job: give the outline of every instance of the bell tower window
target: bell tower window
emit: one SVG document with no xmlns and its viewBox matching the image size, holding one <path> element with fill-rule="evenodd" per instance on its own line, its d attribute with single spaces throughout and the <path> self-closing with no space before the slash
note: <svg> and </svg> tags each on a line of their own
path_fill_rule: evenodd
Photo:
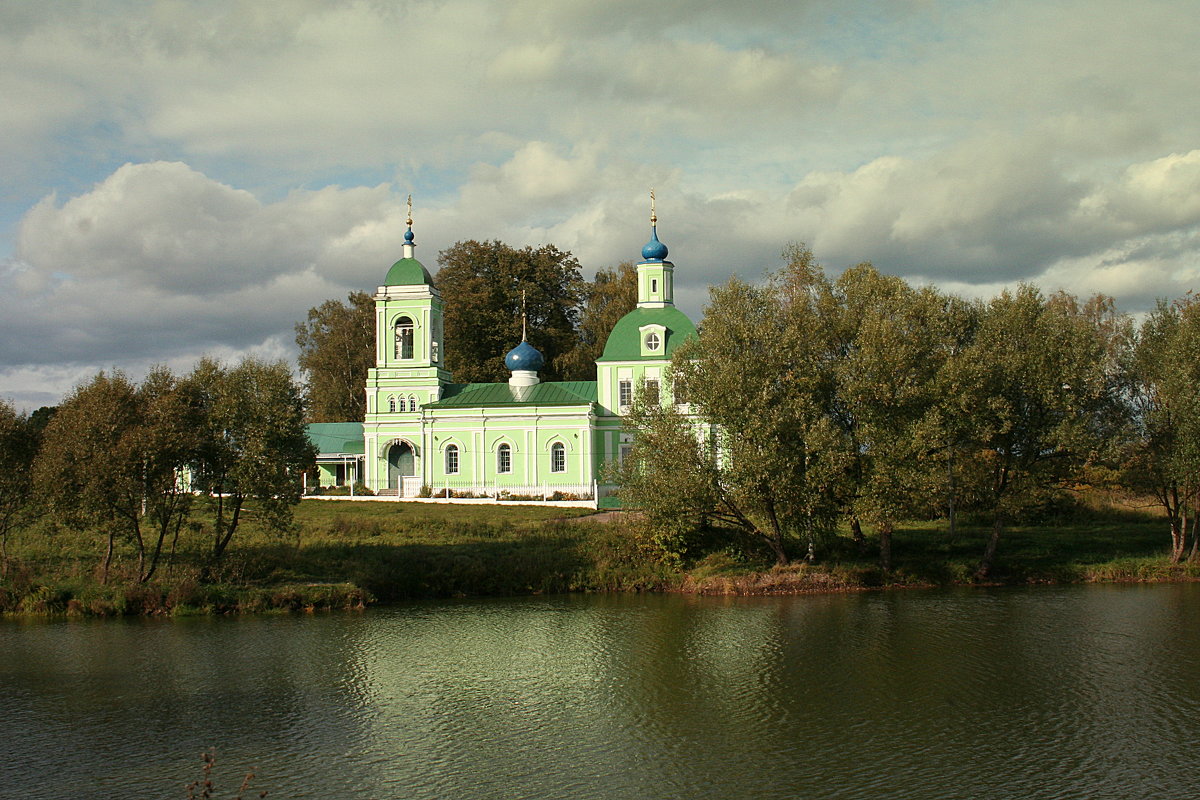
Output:
<svg viewBox="0 0 1200 800">
<path fill-rule="evenodd" d="M 399 359 L 412 359 L 414 346 L 414 327 L 413 322 L 410 318 L 405 316 L 397 319 L 394 328 L 395 357 Z"/>
</svg>

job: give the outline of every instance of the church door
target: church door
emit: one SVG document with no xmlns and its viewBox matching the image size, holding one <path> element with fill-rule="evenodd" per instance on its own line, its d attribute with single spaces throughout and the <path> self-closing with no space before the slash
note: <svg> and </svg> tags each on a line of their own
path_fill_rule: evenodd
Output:
<svg viewBox="0 0 1200 800">
<path fill-rule="evenodd" d="M 388 486 L 392 488 L 397 487 L 398 477 L 410 477 L 415 475 L 415 458 L 411 446 L 404 442 L 390 446 L 388 453 Z"/>
</svg>

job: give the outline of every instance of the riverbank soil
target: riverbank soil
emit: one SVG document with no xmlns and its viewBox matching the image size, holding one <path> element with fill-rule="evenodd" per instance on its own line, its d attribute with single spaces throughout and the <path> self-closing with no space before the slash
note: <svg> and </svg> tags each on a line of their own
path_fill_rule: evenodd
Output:
<svg viewBox="0 0 1200 800">
<path fill-rule="evenodd" d="M 772 567 L 773 557 L 757 543 L 730 531 L 706 530 L 689 537 L 672 557 L 664 556 L 633 514 L 528 506 L 468 506 L 340 501 L 304 501 L 297 507 L 294 524 L 286 531 L 269 530 L 250 508 L 229 552 L 218 565 L 206 560 L 212 537 L 203 501 L 175 542 L 169 543 L 153 580 L 138 583 L 135 552 L 129 542 L 120 543 L 107 584 L 99 580 L 105 537 L 94 531 L 75 531 L 44 520 L 12 536 L 0 588 L 0 613 L 107 615 L 221 613 L 355 608 L 413 598 L 524 594 L 575 591 L 680 591 L 710 594 L 768 594 L 970 584 L 990 528 L 961 520 L 953 537 L 944 521 L 901 525 L 895 532 L 893 571 L 878 568 L 878 542 L 869 536 L 862 547 L 847 532 L 815 544 L 813 561 L 797 560 L 785 567 Z M 1118 507 L 1080 507 L 1051 520 L 1008 528 L 989 584 L 1196 579 L 1200 571 L 1195 564 L 1172 565 L 1166 557 L 1170 534 L 1164 519 L 1150 512 Z M 808 544 L 795 542 L 794 555 L 803 556 Z"/>
</svg>

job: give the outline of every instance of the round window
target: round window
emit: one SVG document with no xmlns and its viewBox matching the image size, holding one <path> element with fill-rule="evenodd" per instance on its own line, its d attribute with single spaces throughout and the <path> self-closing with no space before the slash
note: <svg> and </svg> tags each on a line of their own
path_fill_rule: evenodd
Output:
<svg viewBox="0 0 1200 800">
<path fill-rule="evenodd" d="M 658 333 L 651 332 L 645 336 L 645 346 L 647 350 L 656 351 L 660 348 L 660 339 Z"/>
</svg>

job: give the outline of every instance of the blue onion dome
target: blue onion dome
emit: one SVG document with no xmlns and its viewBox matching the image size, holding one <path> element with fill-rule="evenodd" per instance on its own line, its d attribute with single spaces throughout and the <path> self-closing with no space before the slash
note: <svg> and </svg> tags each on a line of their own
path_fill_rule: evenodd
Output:
<svg viewBox="0 0 1200 800">
<path fill-rule="evenodd" d="M 526 341 L 523 341 L 505 355 L 505 367 L 512 371 L 523 370 L 536 372 L 541 369 L 544 364 L 544 357 L 540 352 Z"/>
<path fill-rule="evenodd" d="M 660 261 L 665 259 L 668 254 L 668 247 L 658 239 L 657 234 L 656 227 L 653 227 L 651 240 L 642 248 L 642 255 L 644 260 L 651 261 Z"/>
<path fill-rule="evenodd" d="M 411 225 L 406 231 L 404 235 L 404 239 L 407 244 L 412 244 L 414 240 L 414 233 L 412 230 Z"/>
</svg>

